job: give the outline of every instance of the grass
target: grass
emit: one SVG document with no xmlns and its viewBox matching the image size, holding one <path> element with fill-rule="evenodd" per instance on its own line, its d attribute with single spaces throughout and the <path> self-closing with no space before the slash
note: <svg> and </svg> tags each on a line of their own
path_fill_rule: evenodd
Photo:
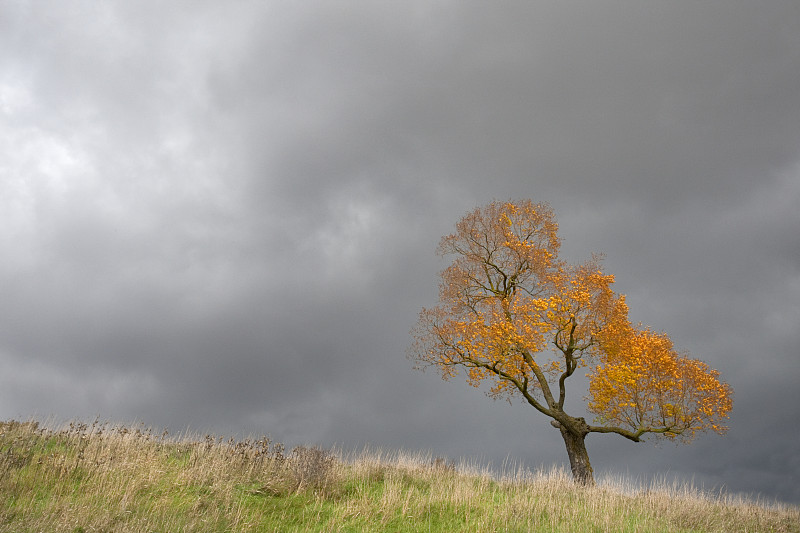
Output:
<svg viewBox="0 0 800 533">
<path fill-rule="evenodd" d="M 140 428 L 74 422 L 58 430 L 43 428 L 36 422 L 0 421 L 0 532 L 238 532 L 361 532 L 495 532 L 800 532 L 800 508 L 703 493 L 690 487 L 666 486 L 637 491 L 620 483 L 605 483 L 593 488 L 576 487 L 565 472 L 534 473 L 522 471 L 498 478 L 469 465 L 455 465 L 423 455 L 369 451 L 348 457 L 314 447 L 300 447 L 290 451 L 267 438 L 238 441 L 210 436 L 177 438 Z"/>
</svg>

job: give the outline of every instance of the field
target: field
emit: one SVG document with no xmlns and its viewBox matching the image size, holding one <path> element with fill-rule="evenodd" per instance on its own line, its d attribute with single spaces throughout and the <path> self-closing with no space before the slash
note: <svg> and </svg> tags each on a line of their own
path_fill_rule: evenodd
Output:
<svg viewBox="0 0 800 533">
<path fill-rule="evenodd" d="M 74 422 L 58 430 L 41 427 L 37 422 L 0 421 L 0 532 L 237 532 L 241 531 L 286 532 L 326 531 L 403 532 L 608 532 L 800 532 L 800 508 L 703 493 L 690 487 L 665 486 L 636 490 L 621 483 L 601 483 L 593 488 L 576 487 L 564 471 L 537 473 L 519 471 L 498 477 L 469 465 L 457 465 L 421 454 L 367 451 L 350 456 L 314 447 L 299 447 L 290 451 L 266 437 L 239 441 L 207 435 L 174 437 L 166 433 L 156 434 L 142 427 Z"/>
</svg>

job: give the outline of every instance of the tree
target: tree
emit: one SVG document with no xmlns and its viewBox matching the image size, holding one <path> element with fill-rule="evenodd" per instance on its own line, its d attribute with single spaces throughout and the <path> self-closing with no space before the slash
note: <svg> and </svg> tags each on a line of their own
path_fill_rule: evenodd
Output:
<svg viewBox="0 0 800 533">
<path fill-rule="evenodd" d="M 466 214 L 457 224 L 455 233 L 442 238 L 437 253 L 453 257 L 452 264 L 441 273 L 440 301 L 434 308 L 421 310 L 409 356 L 420 369 L 435 367 L 445 380 L 454 377 L 464 368 L 469 385 L 489 384 L 488 396 L 495 398 L 519 398 L 550 419 L 564 439 L 575 481 L 584 484 L 595 483 L 585 443 L 588 433 L 613 433 L 639 443 L 647 434 L 688 443 L 700 431 L 726 432 L 721 422 L 732 408 L 732 389 L 706 364 L 676 352 L 668 336 L 630 323 L 624 296 L 613 292 L 614 277 L 602 271 L 598 255 L 581 265 L 570 265 L 559 258 L 558 224 L 549 205 L 526 202 L 495 202 Z M 588 411 L 595 415 L 594 424 L 565 412 L 568 380 L 580 369 L 585 369 L 589 378 Z"/>
</svg>

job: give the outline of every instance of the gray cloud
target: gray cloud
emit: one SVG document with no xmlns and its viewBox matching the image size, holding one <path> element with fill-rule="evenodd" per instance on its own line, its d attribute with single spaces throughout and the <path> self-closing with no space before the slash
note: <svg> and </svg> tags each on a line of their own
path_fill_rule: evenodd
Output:
<svg viewBox="0 0 800 533">
<path fill-rule="evenodd" d="M 784 421 L 796 419 L 800 293 L 800 36 L 794 29 L 800 13 L 797 2 L 710 2 L 646 6 L 636 2 L 495 4 L 237 3 L 92 3 L 75 1 L 7 4 L 0 17 L 0 306 L 0 417 L 100 417 L 238 434 L 268 433 L 287 442 L 432 450 L 436 454 L 547 467 L 566 460 L 558 434 L 525 406 L 492 402 L 457 379 L 444 384 L 433 373 L 416 374 L 404 356 L 419 309 L 435 302 L 441 260 L 433 254 L 438 241 L 467 210 L 491 200 L 518 197 L 550 202 L 559 217 L 565 256 L 577 262 L 602 251 L 620 292 L 627 293 L 633 318 L 669 332 L 676 344 L 719 369 L 737 392 L 730 433 L 682 447 L 638 445 L 599 435 L 588 443 L 596 471 L 645 478 L 663 475 L 799 502 L 797 429 Z"/>
</svg>

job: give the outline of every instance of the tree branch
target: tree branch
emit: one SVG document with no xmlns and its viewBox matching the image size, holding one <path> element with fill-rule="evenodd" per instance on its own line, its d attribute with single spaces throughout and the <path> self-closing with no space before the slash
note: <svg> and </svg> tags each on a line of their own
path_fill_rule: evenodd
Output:
<svg viewBox="0 0 800 533">
<path fill-rule="evenodd" d="M 640 428 L 635 431 L 628 430 L 623 428 L 612 426 L 613 427 L 597 426 L 589 426 L 589 432 L 606 433 L 615 433 L 635 442 L 641 442 L 641 436 L 648 433 L 661 434 L 671 433 L 675 435 L 679 435 L 683 433 L 685 429 L 676 428 L 672 426 L 657 428 L 648 427 Z"/>
<path fill-rule="evenodd" d="M 546 402 L 551 409 L 557 407 L 546 377 L 539 367 L 536 363 L 533 357 L 527 349 L 518 346 L 518 348 L 528 366 L 531 370 L 536 378 L 539 384 Z"/>
<path fill-rule="evenodd" d="M 484 368 L 494 373 L 500 378 L 510 382 L 518 389 L 529 404 L 539 411 L 548 416 L 553 417 L 554 415 L 551 409 L 546 408 L 531 395 L 528 389 L 529 380 L 523 373 L 523 381 L 521 381 L 510 374 L 497 368 L 498 363 L 491 365 L 485 362 L 476 360 L 469 360 L 469 363 L 476 367 Z"/>
<path fill-rule="evenodd" d="M 604 433 L 615 433 L 635 442 L 641 442 L 640 436 L 647 431 L 640 430 L 636 432 L 631 431 L 623 428 L 617 427 L 595 426 L 589 426 L 589 432 Z"/>
<path fill-rule="evenodd" d="M 561 350 L 564 355 L 566 368 L 559 379 L 559 397 L 558 404 L 559 408 L 563 409 L 566 394 L 565 385 L 566 379 L 572 375 L 577 367 L 577 363 L 573 355 L 575 347 L 574 333 L 577 326 L 577 321 L 572 315 L 568 323 L 572 321 L 572 326 L 569 335 L 569 342 L 566 350 L 557 343 L 558 333 L 556 335 L 555 345 Z"/>
</svg>

